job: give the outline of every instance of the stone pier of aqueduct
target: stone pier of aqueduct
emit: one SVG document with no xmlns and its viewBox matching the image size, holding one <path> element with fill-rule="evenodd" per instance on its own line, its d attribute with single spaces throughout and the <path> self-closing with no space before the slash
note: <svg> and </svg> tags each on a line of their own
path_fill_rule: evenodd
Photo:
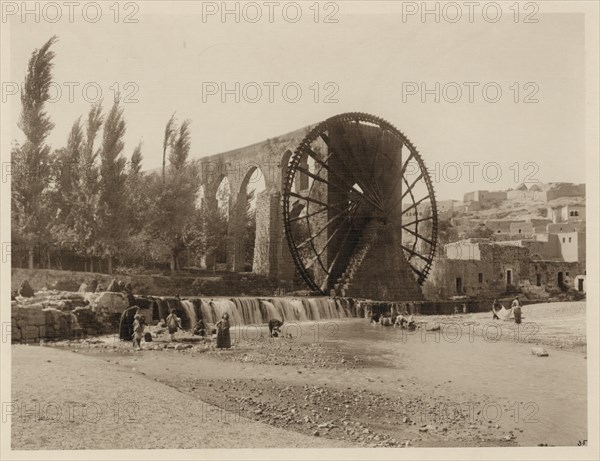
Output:
<svg viewBox="0 0 600 461">
<path fill-rule="evenodd" d="M 245 147 L 201 158 L 201 185 L 204 191 L 204 198 L 209 206 L 217 206 L 217 190 L 226 177 L 230 188 L 227 258 L 227 269 L 233 271 L 243 271 L 246 265 L 252 263 L 253 272 L 277 278 L 283 287 L 290 284 L 294 274 L 294 265 L 286 242 L 283 225 L 281 200 L 287 166 L 295 148 L 311 128 L 307 127 Z M 244 231 L 246 207 L 246 194 L 253 189 L 252 183 L 256 183 L 262 176 L 266 189 L 256 195 L 256 237 L 253 261 L 245 261 L 242 244 Z M 297 187 L 300 191 L 304 186 L 298 183 Z"/>
</svg>

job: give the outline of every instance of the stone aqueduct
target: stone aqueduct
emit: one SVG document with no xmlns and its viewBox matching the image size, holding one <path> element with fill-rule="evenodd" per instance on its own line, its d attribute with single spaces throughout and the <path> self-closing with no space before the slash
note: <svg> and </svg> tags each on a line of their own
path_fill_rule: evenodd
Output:
<svg viewBox="0 0 600 461">
<path fill-rule="evenodd" d="M 281 201 L 283 186 L 289 160 L 294 150 L 310 129 L 310 126 L 248 146 L 201 158 L 201 186 L 204 191 L 204 198 L 210 206 L 217 206 L 217 191 L 223 180 L 227 178 L 230 188 L 227 257 L 227 269 L 233 271 L 243 271 L 248 262 L 253 264 L 253 272 L 276 278 L 283 287 L 290 284 L 294 274 L 294 264 L 290 254 L 284 233 Z M 262 177 L 266 189 L 256 195 L 256 235 L 254 257 L 254 261 L 244 261 L 242 237 L 245 231 L 246 195 L 252 188 L 250 184 Z"/>
</svg>

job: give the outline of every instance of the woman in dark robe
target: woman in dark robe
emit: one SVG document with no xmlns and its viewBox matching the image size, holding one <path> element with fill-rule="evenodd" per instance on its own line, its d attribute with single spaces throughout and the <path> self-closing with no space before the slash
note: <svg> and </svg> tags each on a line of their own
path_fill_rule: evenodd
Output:
<svg viewBox="0 0 600 461">
<path fill-rule="evenodd" d="M 135 315 L 139 313 L 140 308 L 137 306 L 132 306 L 124 311 L 121 316 L 119 326 L 119 336 L 121 340 L 127 341 L 131 341 L 134 335 L 134 331 L 133 326 Z"/>
<path fill-rule="evenodd" d="M 231 348 L 230 328 L 229 317 L 228 313 L 225 313 L 220 320 L 216 323 L 215 327 L 217 328 L 217 341 L 216 348 Z"/>
</svg>

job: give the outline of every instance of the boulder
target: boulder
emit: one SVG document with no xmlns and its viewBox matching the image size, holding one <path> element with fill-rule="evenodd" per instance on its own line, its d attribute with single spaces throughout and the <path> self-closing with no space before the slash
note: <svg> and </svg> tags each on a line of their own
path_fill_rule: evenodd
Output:
<svg viewBox="0 0 600 461">
<path fill-rule="evenodd" d="M 95 279 L 90 280 L 88 284 L 88 292 L 95 292 L 97 288 L 99 283 L 97 279 L 93 278 Z"/>
<path fill-rule="evenodd" d="M 112 292 L 106 292 L 96 293 L 90 297 L 90 302 L 97 310 L 112 314 L 120 314 L 129 307 L 129 302 L 128 297 L 124 293 Z"/>
<path fill-rule="evenodd" d="M 33 297 L 34 295 L 34 291 L 30 284 L 29 284 L 28 280 L 24 280 L 21 284 L 18 290 L 18 294 L 23 297 Z"/>
<path fill-rule="evenodd" d="M 79 287 L 78 292 L 87 292 L 88 290 L 88 286 L 84 281 Z"/>
<path fill-rule="evenodd" d="M 106 290 L 106 291 L 111 292 L 119 292 L 121 291 L 119 285 L 119 284 L 116 279 L 112 279 L 112 280 Z"/>
<path fill-rule="evenodd" d="M 78 307 L 72 311 L 75 316 L 80 327 L 84 335 L 91 335 L 100 334 L 104 331 L 103 326 L 98 320 L 94 311 L 88 306 L 83 307 Z"/>
</svg>

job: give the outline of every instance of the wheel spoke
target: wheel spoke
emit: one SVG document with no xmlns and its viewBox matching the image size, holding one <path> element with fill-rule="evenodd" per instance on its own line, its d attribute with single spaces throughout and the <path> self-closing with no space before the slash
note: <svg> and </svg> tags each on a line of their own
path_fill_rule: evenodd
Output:
<svg viewBox="0 0 600 461">
<path fill-rule="evenodd" d="M 329 210 L 328 208 L 322 208 L 322 209 L 312 213 L 301 216 L 298 216 L 293 218 L 289 218 L 289 222 L 293 222 L 304 219 L 308 219 L 308 218 Z"/>
<path fill-rule="evenodd" d="M 326 229 L 327 229 L 330 224 L 343 215 L 348 213 L 350 211 L 351 207 L 347 208 L 349 209 L 344 210 L 336 215 L 330 219 L 328 221 L 318 232 L 298 245 L 297 246 L 298 250 L 302 248 L 312 241 L 317 237 Z"/>
<path fill-rule="evenodd" d="M 409 187 L 407 189 L 403 194 L 402 193 L 401 200 L 413 189 L 417 182 L 423 178 L 424 174 L 422 172 Z"/>
<path fill-rule="evenodd" d="M 320 257 L 325 251 L 333 239 L 333 238 L 338 232 L 342 227 L 341 226 L 342 223 L 349 219 L 349 216 L 346 216 L 340 225 L 334 230 L 321 250 L 317 253 L 316 257 L 311 260 L 307 265 L 307 269 L 311 267 L 316 261 L 320 259 Z M 319 260 L 321 266 L 326 273 L 329 274 L 329 272 L 323 265 Z"/>
<path fill-rule="evenodd" d="M 407 185 L 407 190 L 402 194 L 400 198 L 395 200 L 393 204 L 389 209 L 391 211 L 395 209 L 398 204 L 398 203 L 402 203 L 403 200 L 409 192 L 414 202 L 414 197 L 411 191 L 413 191 L 412 190 L 419 180 L 423 178 L 423 173 L 421 173 L 414 182 L 410 185 L 409 186 L 406 180 L 403 176 L 401 177 Z M 394 190 L 396 186 L 397 188 L 397 185 L 395 185 Z"/>
<path fill-rule="evenodd" d="M 287 193 L 291 196 L 304 200 L 318 204 L 328 208 L 329 209 L 336 209 L 340 210 L 339 206 L 337 206 L 341 204 L 336 204 L 332 205 L 325 203 L 319 200 L 313 198 L 309 196 L 305 196 L 298 194 L 294 192 Z"/>
<path fill-rule="evenodd" d="M 401 226 L 402 228 L 418 238 L 419 238 L 424 241 L 431 245 L 433 245 L 433 242 L 414 231 L 404 226 Z"/>
<path fill-rule="evenodd" d="M 372 206 L 376 208 L 381 211 L 383 211 L 382 207 L 376 203 L 364 193 L 362 194 L 344 179 L 333 172 L 324 162 L 319 159 L 317 155 L 309 146 L 305 146 L 308 154 L 332 176 L 338 179 L 349 187 L 349 189 L 354 191 L 359 194 Z M 323 180 L 320 176 L 314 174 L 315 178 L 319 178 L 319 180 L 328 184 L 334 184 Z M 296 169 L 300 169 L 299 165 Z M 345 193 L 349 193 L 348 192 L 344 190 Z"/>
<path fill-rule="evenodd" d="M 311 260 L 311 262 L 305 267 L 308 269 L 317 261 L 319 261 L 319 264 L 324 271 L 329 277 L 329 271 L 326 269 L 321 260 L 321 256 L 325 251 L 333 239 L 333 238 L 341 228 L 343 223 L 350 220 L 353 215 L 351 215 L 352 211 L 346 215 L 338 227 L 334 230 L 325 243 L 324 247 L 319 251 L 317 250 L 311 240 L 311 244 L 313 251 L 317 256 Z M 348 229 L 351 229 L 352 225 L 348 225 Z M 324 229 L 325 229 L 329 226 L 325 226 Z M 330 222 L 334 220 L 332 219 Z"/>
<path fill-rule="evenodd" d="M 425 200 L 431 197 L 428 196 L 430 195 L 427 195 L 425 196 L 416 202 L 415 202 L 409 207 L 404 210 L 402 210 L 402 214 L 404 214 L 413 208 L 417 207 L 417 206 Z"/>
<path fill-rule="evenodd" d="M 419 277 L 419 279 L 420 281 L 425 279 L 425 274 L 420 271 L 411 264 L 409 264 L 411 268 Z"/>
<path fill-rule="evenodd" d="M 401 174 L 403 177 L 406 170 L 408 164 L 414 155 L 414 153 L 411 149 L 409 157 L 405 160 L 401 170 Z"/>
<path fill-rule="evenodd" d="M 400 245 L 401 247 L 402 248 L 413 255 L 415 255 L 422 259 L 426 262 L 429 263 L 429 259 L 425 257 L 419 253 L 403 245 Z"/>
<path fill-rule="evenodd" d="M 299 166 L 296 169 L 306 175 L 325 184 L 330 185 L 334 187 L 339 191 L 345 194 L 353 193 L 359 196 L 363 200 L 367 203 L 381 210 L 381 208 L 365 195 L 353 187 L 349 190 L 344 189 L 333 182 L 329 182 L 320 176 L 313 173 Z"/>
<path fill-rule="evenodd" d="M 339 246 L 335 256 L 329 266 L 327 271 L 327 275 L 323 281 L 320 286 L 321 291 L 325 291 L 326 283 L 327 282 L 335 264 L 336 264 L 342 249 L 350 234 L 352 229 L 349 225 L 347 231 Z"/>
<path fill-rule="evenodd" d="M 409 226 L 414 225 L 412 224 L 417 224 L 420 222 L 426 221 L 434 218 L 432 217 L 434 216 L 430 216 L 419 219 L 417 219 L 413 221 L 402 225 L 402 227 Z"/>
</svg>

